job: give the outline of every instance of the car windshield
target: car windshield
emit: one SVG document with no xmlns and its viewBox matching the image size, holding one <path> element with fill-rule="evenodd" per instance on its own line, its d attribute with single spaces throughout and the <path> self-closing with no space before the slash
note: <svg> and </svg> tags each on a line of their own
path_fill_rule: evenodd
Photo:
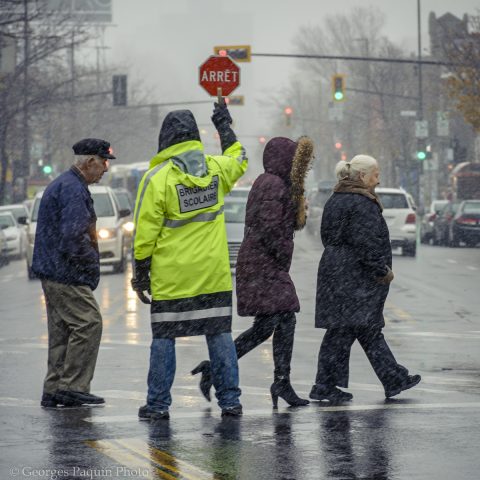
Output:
<svg viewBox="0 0 480 480">
<path fill-rule="evenodd" d="M 432 204 L 431 211 L 436 212 L 438 212 L 442 210 L 442 208 L 449 202 L 446 200 L 439 200 L 441 201 L 436 201 L 432 202 Z"/>
<path fill-rule="evenodd" d="M 15 222 L 11 215 L 1 215 L 0 213 L 0 228 L 10 227 L 15 226 Z"/>
<path fill-rule="evenodd" d="M 249 189 L 244 190 L 234 189 L 229 192 L 228 197 L 236 197 L 236 198 L 240 197 L 247 198 L 250 191 Z"/>
<path fill-rule="evenodd" d="M 480 202 L 468 202 L 464 204 L 463 213 L 468 214 L 480 214 Z"/>
<path fill-rule="evenodd" d="M 246 201 L 228 201 L 230 202 L 225 202 L 224 207 L 225 219 L 226 223 L 245 223 L 246 205 Z"/>
<path fill-rule="evenodd" d="M 378 197 L 379 196 L 384 209 L 405 209 L 409 208 L 406 196 L 402 193 L 378 193 Z"/>
<path fill-rule="evenodd" d="M 92 193 L 92 197 L 94 204 L 94 209 L 97 217 L 110 217 L 115 215 L 113 205 L 110 197 L 108 193 Z"/>
<path fill-rule="evenodd" d="M 115 192 L 115 196 L 117 201 L 117 205 L 120 211 L 122 209 L 127 209 L 132 210 L 132 206 L 129 197 L 127 193 L 117 192 Z"/>
</svg>

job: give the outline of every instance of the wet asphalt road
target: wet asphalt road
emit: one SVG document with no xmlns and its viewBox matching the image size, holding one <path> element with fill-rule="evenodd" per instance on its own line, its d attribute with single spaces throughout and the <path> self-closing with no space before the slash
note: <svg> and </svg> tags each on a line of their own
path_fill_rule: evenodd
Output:
<svg viewBox="0 0 480 480">
<path fill-rule="evenodd" d="M 46 315 L 39 281 L 27 281 L 24 261 L 15 261 L 0 270 L 0 381 L 1 462 L 0 479 L 110 478 L 267 479 L 480 479 L 480 249 L 421 246 L 417 259 L 394 256 L 395 279 L 386 306 L 386 337 L 399 362 L 424 378 L 417 387 L 385 402 L 383 391 L 361 349 L 355 344 L 352 351 L 350 392 L 355 396 L 350 404 L 333 406 L 316 402 L 305 408 L 289 409 L 280 399 L 278 411 L 272 410 L 269 394 L 273 368 L 270 340 L 240 360 L 242 396 L 245 414 L 241 419 L 221 419 L 217 405 L 205 402 L 198 392 L 197 379 L 189 375 L 190 369 L 206 357 L 207 349 L 203 337 L 177 339 L 177 368 L 170 422 L 140 423 L 136 415 L 145 398 L 150 336 L 148 307 L 138 302 L 129 285 L 129 275 L 104 274 L 96 294 L 104 316 L 104 332 L 92 392 L 106 396 L 106 407 L 48 410 L 39 407 L 47 353 Z M 318 239 L 299 234 L 292 269 L 303 309 L 298 318 L 291 380 L 300 395 L 308 395 L 315 373 L 316 359 L 323 331 L 312 328 L 316 271 L 321 252 Z M 252 319 L 234 318 L 234 336 L 250 325 Z"/>
</svg>

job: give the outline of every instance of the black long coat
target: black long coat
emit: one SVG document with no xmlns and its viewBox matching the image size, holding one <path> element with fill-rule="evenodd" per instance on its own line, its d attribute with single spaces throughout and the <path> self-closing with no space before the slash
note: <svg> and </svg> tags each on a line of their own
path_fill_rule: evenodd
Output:
<svg viewBox="0 0 480 480">
<path fill-rule="evenodd" d="M 263 160 L 265 172 L 257 178 L 248 196 L 245 227 L 245 237 L 239 252 L 236 269 L 237 313 L 242 316 L 252 316 L 263 314 L 298 312 L 300 308 L 294 285 L 289 274 L 294 246 L 293 242 L 296 214 L 296 210 L 292 200 L 290 174 L 297 144 L 286 138 L 278 137 L 271 140 L 265 148 Z"/>
<path fill-rule="evenodd" d="M 387 264 L 391 269 L 392 257 L 388 228 L 377 203 L 364 195 L 353 193 L 334 193 L 327 202 L 324 209 L 321 227 L 322 242 L 325 248 L 319 265 L 317 283 L 315 326 L 319 328 L 346 327 L 375 327 L 380 328 L 384 327 L 383 308 L 390 286 L 377 283 L 376 279 L 387 274 Z"/>
</svg>

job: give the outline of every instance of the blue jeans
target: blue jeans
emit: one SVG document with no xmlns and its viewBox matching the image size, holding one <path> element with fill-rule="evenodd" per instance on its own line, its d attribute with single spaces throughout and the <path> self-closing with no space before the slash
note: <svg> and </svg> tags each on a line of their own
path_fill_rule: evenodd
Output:
<svg viewBox="0 0 480 480">
<path fill-rule="evenodd" d="M 236 351 L 230 332 L 214 335 L 206 335 L 207 342 L 211 364 L 212 378 L 219 406 L 221 409 L 240 405 L 239 399 L 241 392 L 239 388 L 239 377 Z M 168 410 L 172 402 L 170 391 L 174 380 L 176 367 L 175 344 L 175 339 L 165 338 L 154 338 L 151 345 L 150 366 L 148 376 L 148 386 L 147 403 L 149 407 L 155 410 Z"/>
</svg>

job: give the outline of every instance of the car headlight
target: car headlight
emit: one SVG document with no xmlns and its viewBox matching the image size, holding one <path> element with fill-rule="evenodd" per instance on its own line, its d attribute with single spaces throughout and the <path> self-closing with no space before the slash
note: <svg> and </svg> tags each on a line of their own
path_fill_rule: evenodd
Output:
<svg viewBox="0 0 480 480">
<path fill-rule="evenodd" d="M 132 233 L 134 229 L 134 223 L 130 221 L 123 224 L 122 227 L 123 228 L 125 232 Z"/>
<path fill-rule="evenodd" d="M 114 229 L 101 228 L 97 233 L 99 239 L 105 240 L 108 239 L 115 238 L 117 234 L 117 231 Z"/>
</svg>

